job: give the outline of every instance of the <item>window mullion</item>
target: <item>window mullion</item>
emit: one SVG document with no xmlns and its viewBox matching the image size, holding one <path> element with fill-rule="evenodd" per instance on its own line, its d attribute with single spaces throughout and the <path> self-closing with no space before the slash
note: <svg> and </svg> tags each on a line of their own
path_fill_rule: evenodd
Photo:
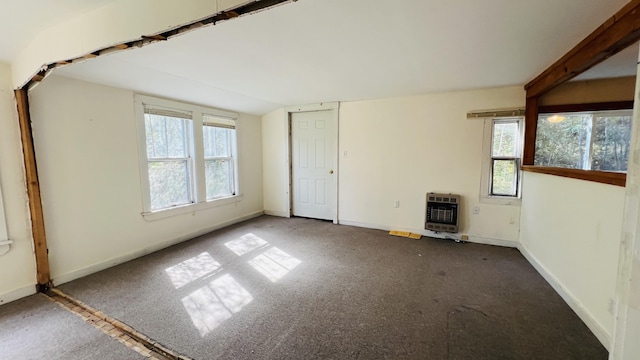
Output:
<svg viewBox="0 0 640 360">
<path fill-rule="evenodd" d="M 204 145 L 203 120 L 203 116 L 202 112 L 194 112 L 193 116 L 194 126 L 194 152 L 196 195 L 196 203 L 206 202 L 206 189 L 205 168 Z"/>
<path fill-rule="evenodd" d="M 233 194 L 235 195 L 239 194 L 239 176 L 240 178 L 239 172 L 240 170 L 238 165 L 238 161 L 237 128 L 233 127 L 235 128 L 230 131 L 231 140 L 230 138 L 230 148 L 229 152 L 232 159 L 232 179 L 231 179 L 233 187 Z"/>
<path fill-rule="evenodd" d="M 582 165 L 584 170 L 591 170 L 591 163 L 593 147 L 593 142 L 595 137 L 591 135 L 593 135 L 594 121 L 594 115 L 588 115 L 589 119 L 588 123 L 585 127 L 585 145 L 586 149 L 585 150 L 585 154 Z"/>
<path fill-rule="evenodd" d="M 489 183 L 489 195 L 492 196 L 494 195 L 494 177 L 495 159 L 493 158 L 492 157 L 490 162 Z M 492 144 L 493 146 L 493 141 Z"/>
</svg>

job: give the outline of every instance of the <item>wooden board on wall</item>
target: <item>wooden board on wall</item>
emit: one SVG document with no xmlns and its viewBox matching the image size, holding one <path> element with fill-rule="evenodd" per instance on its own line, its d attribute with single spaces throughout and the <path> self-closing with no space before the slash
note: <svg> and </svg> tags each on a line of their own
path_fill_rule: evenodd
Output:
<svg viewBox="0 0 640 360">
<path fill-rule="evenodd" d="M 51 283 L 47 244 L 45 231 L 44 220 L 36 162 L 32 133 L 30 114 L 29 110 L 28 93 L 25 89 L 15 90 L 18 113 L 24 159 L 27 190 L 28 194 L 35 253 L 37 272 L 37 282 L 39 290 L 43 291 L 49 288 Z"/>
</svg>

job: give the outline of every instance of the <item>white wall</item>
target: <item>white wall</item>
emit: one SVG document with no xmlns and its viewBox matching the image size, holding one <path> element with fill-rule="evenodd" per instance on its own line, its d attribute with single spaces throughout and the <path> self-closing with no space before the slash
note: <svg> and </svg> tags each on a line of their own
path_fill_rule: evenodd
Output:
<svg viewBox="0 0 640 360">
<path fill-rule="evenodd" d="M 483 124 L 482 120 L 466 120 L 466 111 L 523 106 L 524 92 L 520 86 L 501 88 L 365 101 L 345 102 L 340 104 L 339 121 L 339 223 L 386 229 L 396 229 L 424 232 L 425 194 L 431 191 L 458 193 L 463 196 L 460 232 L 468 234 L 476 241 L 493 241 L 514 246 L 518 239 L 520 210 L 518 206 L 479 204 L 479 196 L 482 158 Z M 288 198 L 288 178 L 286 118 L 284 110 L 280 109 L 263 117 L 263 134 L 265 181 L 265 213 L 286 213 Z M 480 205 L 480 215 L 471 216 L 471 208 Z M 395 200 L 400 200 L 400 208 L 393 208 Z"/>
<path fill-rule="evenodd" d="M 248 2 L 244 0 L 181 0 L 179 7 L 172 1 L 140 0 L 117 0 L 95 10 L 50 27 L 40 32 L 20 53 L 16 59 L 12 61 L 14 86 L 18 88 L 39 71 L 41 66 L 58 61 L 72 59 L 111 45 L 138 39 L 143 35 L 156 34 L 217 13 Z"/>
<path fill-rule="evenodd" d="M 186 214 L 153 221 L 145 221 L 141 215 L 142 205 L 136 129 L 134 114 L 133 92 L 59 77 L 51 76 L 30 93 L 34 137 L 40 181 L 52 276 L 56 285 L 171 244 L 243 219 L 261 214 L 263 209 L 262 184 L 261 123 L 258 117 L 241 114 L 237 124 L 240 192 L 244 195 L 239 202 Z"/>
<path fill-rule="evenodd" d="M 636 359 L 640 353 L 640 294 L 640 165 L 640 64 L 637 71 L 632 134 L 628 165 L 622 235 L 618 260 L 618 274 L 616 290 L 617 309 L 614 333 L 610 354 L 610 359 Z"/>
<path fill-rule="evenodd" d="M 27 196 L 19 126 L 17 118 L 17 113 L 11 81 L 11 73 L 8 65 L 0 63 L 0 184 L 2 191 L 9 239 L 14 241 L 6 255 L 0 255 L 0 304 L 34 293 L 36 281 L 36 272 Z M 0 246 L 0 253 L 4 253 L 8 246 Z"/>
<path fill-rule="evenodd" d="M 271 215 L 282 216 L 289 217 L 288 210 L 289 197 L 288 180 L 288 156 L 286 144 L 289 141 L 287 136 L 288 126 L 285 118 L 286 114 L 284 109 L 280 108 L 262 117 L 263 173 L 264 182 L 263 184 L 265 213 Z"/>
<path fill-rule="evenodd" d="M 525 172 L 523 180 L 523 192 L 520 245 L 520 249 L 528 259 L 556 289 L 605 346 L 609 347 L 614 324 L 613 315 L 609 313 L 609 300 L 615 298 L 619 246 L 620 245 L 625 188 L 621 187 L 542 174 Z"/>
</svg>

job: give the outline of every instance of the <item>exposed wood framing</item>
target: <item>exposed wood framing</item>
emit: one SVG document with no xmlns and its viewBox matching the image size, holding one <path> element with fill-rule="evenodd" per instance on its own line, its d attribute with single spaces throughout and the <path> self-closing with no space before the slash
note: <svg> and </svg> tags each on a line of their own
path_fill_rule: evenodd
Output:
<svg viewBox="0 0 640 360">
<path fill-rule="evenodd" d="M 526 98 L 525 119 L 524 146 L 523 153 L 523 157 L 522 161 L 523 165 L 534 165 L 535 148 L 538 114 L 538 97 Z"/>
<path fill-rule="evenodd" d="M 47 291 L 51 285 L 48 253 L 40 191 L 32 132 L 28 98 L 28 94 L 26 89 L 19 89 L 15 91 L 23 151 L 27 190 L 29 201 L 29 205 L 34 243 L 37 272 L 37 286 L 39 291 Z"/>
<path fill-rule="evenodd" d="M 610 18 L 554 64 L 525 86 L 527 97 L 537 97 L 547 92 L 558 85 L 576 76 L 640 40 L 640 0 L 632 0 L 613 16 Z"/>
<path fill-rule="evenodd" d="M 139 39 L 121 43 L 96 50 L 90 53 L 71 59 L 61 60 L 48 64 L 43 67 L 44 70 L 39 72 L 28 81 L 20 88 L 29 89 L 43 79 L 51 71 L 55 68 L 69 64 L 83 61 L 116 51 L 120 51 L 135 47 L 140 47 L 160 41 L 165 41 L 174 36 L 208 25 L 214 25 L 218 22 L 224 21 L 264 10 L 285 3 L 298 1 L 296 0 L 258 0 L 229 10 L 220 12 L 206 18 L 185 24 L 173 29 L 156 34 L 146 35 L 142 35 Z"/>
<path fill-rule="evenodd" d="M 168 38 L 162 35 L 150 35 L 146 36 L 144 35 L 143 34 L 142 39 L 146 40 L 155 41 L 164 41 Z"/>
<path fill-rule="evenodd" d="M 33 76 L 32 81 L 37 82 L 39 82 L 43 80 L 46 74 L 46 73 L 41 71 L 37 74 Z"/>
<path fill-rule="evenodd" d="M 538 111 L 541 114 L 559 113 L 568 112 L 598 111 L 620 110 L 624 109 L 629 110 L 633 110 L 634 101 L 617 101 L 615 102 L 587 103 L 581 104 L 553 105 L 539 106 Z"/>
</svg>

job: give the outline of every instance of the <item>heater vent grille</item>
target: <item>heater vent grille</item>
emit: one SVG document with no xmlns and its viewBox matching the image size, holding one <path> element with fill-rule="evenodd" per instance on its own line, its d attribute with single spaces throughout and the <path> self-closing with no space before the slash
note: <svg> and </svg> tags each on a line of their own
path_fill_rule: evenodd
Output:
<svg viewBox="0 0 640 360">
<path fill-rule="evenodd" d="M 449 194 L 427 193 L 425 229 L 440 232 L 458 233 L 458 219 L 460 195 Z"/>
</svg>

